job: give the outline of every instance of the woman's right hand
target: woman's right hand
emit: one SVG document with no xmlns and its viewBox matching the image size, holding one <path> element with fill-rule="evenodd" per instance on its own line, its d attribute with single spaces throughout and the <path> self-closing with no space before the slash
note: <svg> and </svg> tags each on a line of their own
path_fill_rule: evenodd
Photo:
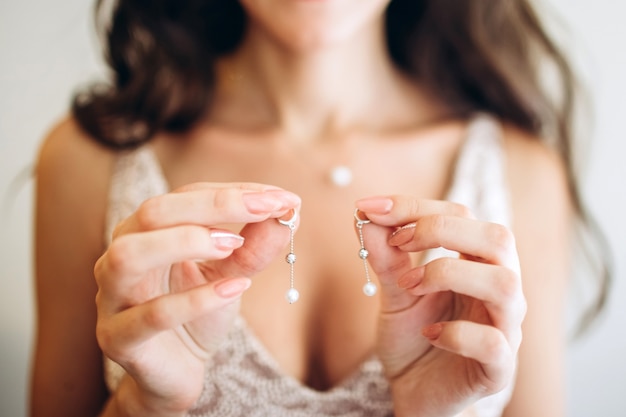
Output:
<svg viewBox="0 0 626 417">
<path fill-rule="evenodd" d="M 96 301 L 98 314 L 97 337 L 104 354 L 122 366 L 127 373 L 116 393 L 116 406 L 136 415 L 181 415 L 193 405 L 201 393 L 206 362 L 216 346 L 227 334 L 237 313 L 240 296 L 250 286 L 250 278 L 262 270 L 283 250 L 289 239 L 289 231 L 275 220 L 293 210 L 299 210 L 300 198 L 294 194 L 275 187 L 258 184 L 227 184 L 197 183 L 148 200 L 135 212 L 116 227 L 112 242 L 95 266 L 95 275 L 98 286 Z M 239 235 L 220 227 L 228 224 L 245 224 Z"/>
</svg>

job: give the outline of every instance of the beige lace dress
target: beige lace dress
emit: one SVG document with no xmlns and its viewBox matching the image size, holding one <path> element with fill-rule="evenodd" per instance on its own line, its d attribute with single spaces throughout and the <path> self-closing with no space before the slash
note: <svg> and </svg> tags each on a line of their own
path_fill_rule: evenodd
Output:
<svg viewBox="0 0 626 417">
<path fill-rule="evenodd" d="M 207 366 L 202 396 L 188 415 L 200 417 L 219 416 L 273 417 L 288 416 L 292 417 L 363 416 L 393 416 L 388 384 L 383 376 L 381 363 L 374 356 L 367 359 L 354 373 L 332 389 L 322 392 L 313 390 L 281 372 L 275 360 L 256 337 L 243 318 L 239 317 L 226 341 Z M 465 140 L 456 163 L 452 185 L 446 198 L 464 204 L 471 208 L 479 219 L 510 225 L 509 199 L 504 179 L 502 141 L 499 122 L 485 115 L 478 115 L 469 122 Z M 115 225 L 134 211 L 147 198 L 168 192 L 168 186 L 150 146 L 119 154 L 112 180 L 107 218 L 107 242 Z M 474 415 L 480 417 L 495 417 L 501 415 L 513 388 L 511 384 L 506 390 L 477 402 L 472 409 Z M 119 365 L 105 358 L 105 378 L 110 391 L 114 391 L 125 372 Z M 441 249 L 431 251 L 427 260 L 454 254 Z"/>
</svg>

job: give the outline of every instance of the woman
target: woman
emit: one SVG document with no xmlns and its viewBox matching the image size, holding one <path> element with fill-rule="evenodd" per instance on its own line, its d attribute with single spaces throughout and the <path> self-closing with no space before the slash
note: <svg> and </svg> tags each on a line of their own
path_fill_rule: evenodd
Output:
<svg viewBox="0 0 626 417">
<path fill-rule="evenodd" d="M 528 2 L 368 0 L 118 1 L 108 28 L 108 57 L 115 79 L 112 88 L 98 88 L 77 97 L 71 118 L 59 124 L 43 144 L 38 165 L 37 232 L 38 333 L 32 393 L 32 415 L 129 416 L 238 415 L 563 416 L 562 311 L 567 275 L 569 232 L 573 218 L 584 217 L 572 175 L 568 128 L 571 80 L 567 65 L 545 34 Z M 563 80 L 564 103 L 555 106 L 539 85 L 537 56 L 555 64 Z M 545 143 L 548 135 L 556 139 L 554 148 Z"/>
</svg>

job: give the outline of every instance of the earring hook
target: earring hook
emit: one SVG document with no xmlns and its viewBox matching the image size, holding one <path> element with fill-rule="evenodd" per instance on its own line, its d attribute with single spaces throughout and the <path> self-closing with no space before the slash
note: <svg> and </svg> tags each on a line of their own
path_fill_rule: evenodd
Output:
<svg viewBox="0 0 626 417">
<path fill-rule="evenodd" d="M 278 219 L 278 222 L 283 225 L 287 226 L 290 228 L 294 228 L 296 222 L 298 218 L 298 213 L 296 209 L 290 209 L 293 213 L 292 217 L 288 220 L 286 220 Z"/>
<path fill-rule="evenodd" d="M 356 221 L 358 227 L 362 227 L 362 225 L 371 223 L 371 220 L 367 219 L 368 218 L 362 219 L 359 215 L 359 213 L 363 213 L 357 208 L 354 212 L 354 217 Z"/>
</svg>

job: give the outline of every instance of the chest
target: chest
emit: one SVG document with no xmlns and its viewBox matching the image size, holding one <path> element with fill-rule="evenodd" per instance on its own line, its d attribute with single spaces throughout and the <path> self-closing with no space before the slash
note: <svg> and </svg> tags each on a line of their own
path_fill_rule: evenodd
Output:
<svg viewBox="0 0 626 417">
<path fill-rule="evenodd" d="M 354 226 L 354 200 L 373 195 L 409 194 L 425 198 L 443 198 L 448 185 L 461 137 L 458 131 L 430 140 L 398 140 L 385 143 L 366 143 L 349 149 L 322 146 L 304 150 L 236 140 L 230 144 L 218 141 L 172 153 L 160 150 L 165 174 L 172 188 L 195 181 L 227 182 L 256 182 L 275 185 L 297 193 L 302 199 L 301 222 L 294 239 L 294 252 L 298 259 L 294 266 L 294 284 L 301 294 L 298 303 L 288 305 L 283 296 L 289 287 L 290 269 L 283 256 L 278 257 L 266 270 L 253 278 L 253 285 L 244 295 L 241 313 L 252 330 L 285 373 L 318 389 L 325 389 L 338 383 L 352 372 L 373 353 L 378 309 L 378 298 L 365 296 L 361 290 L 366 281 L 363 263 L 358 254 L 360 245 Z M 353 179 L 346 187 L 337 187 L 328 176 L 336 165 L 348 166 Z"/>
</svg>

